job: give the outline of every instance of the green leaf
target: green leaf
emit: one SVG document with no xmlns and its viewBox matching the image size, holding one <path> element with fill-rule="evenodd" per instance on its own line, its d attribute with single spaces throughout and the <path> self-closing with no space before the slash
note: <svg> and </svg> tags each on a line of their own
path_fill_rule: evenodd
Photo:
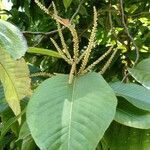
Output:
<svg viewBox="0 0 150 150">
<path fill-rule="evenodd" d="M 30 132 L 30 131 L 26 122 L 26 121 L 22 124 L 19 134 L 19 136 L 18 140 L 27 138 L 27 137 L 31 135 Z"/>
<path fill-rule="evenodd" d="M 30 136 L 29 136 L 25 138 L 22 143 L 21 150 L 38 150 L 38 149 L 32 137 Z"/>
<path fill-rule="evenodd" d="M 63 0 L 63 3 L 66 9 L 69 7 L 72 2 L 72 0 Z"/>
<path fill-rule="evenodd" d="M 14 59 L 18 59 L 22 57 L 25 53 L 27 50 L 27 43 L 24 37 L 23 38 L 23 34 L 19 31 L 19 29 L 10 23 L 0 19 L 0 49 L 3 49 L 7 51 Z"/>
<path fill-rule="evenodd" d="M 129 73 L 140 83 L 147 88 L 150 89 L 150 58 L 146 59 L 142 61 L 138 64 L 137 65 L 137 66 L 132 69 L 130 68 L 128 68 Z"/>
<path fill-rule="evenodd" d="M 24 60 L 23 58 L 19 60 L 16 60 L 16 61 L 11 58 L 11 56 L 1 49 L 0 50 L 0 79 L 2 83 L 4 90 L 5 98 L 8 104 L 13 111 L 15 115 L 21 114 L 19 113 L 21 112 L 20 105 L 20 100 L 24 98 L 30 94 L 31 93 L 30 88 L 30 84 L 29 71 L 27 65 Z"/>
<path fill-rule="evenodd" d="M 108 144 L 110 149 L 113 150 L 150 150 L 150 129 L 147 130 L 141 129 L 132 128 L 118 124 L 119 123 L 113 122 L 107 131 L 104 137 Z"/>
<path fill-rule="evenodd" d="M 150 113 L 149 111 L 145 111 L 137 108 L 133 106 L 133 105 L 126 101 L 125 100 L 124 98 L 120 97 L 118 99 L 118 104 L 116 113 L 115 117 L 115 121 L 116 121 L 124 125 L 137 128 L 146 129 L 150 129 Z"/>
<path fill-rule="evenodd" d="M 103 137 L 97 146 L 96 150 L 109 150 L 108 144 L 106 142 L 104 138 Z"/>
<path fill-rule="evenodd" d="M 29 126 L 32 135 L 37 145 L 43 150 L 54 150 L 58 149 L 65 150 L 71 150 L 69 149 L 79 150 L 86 149 L 91 150 L 95 150 L 96 146 L 113 119 L 116 111 L 117 100 L 113 91 L 112 90 L 100 74 L 96 73 L 90 73 L 83 76 L 75 77 L 72 85 L 68 85 L 68 75 L 57 75 L 51 78 L 44 81 L 36 90 L 29 102 L 27 108 L 27 122 Z"/>
<path fill-rule="evenodd" d="M 19 137 L 17 141 L 16 142 L 19 140 L 22 140 L 21 150 L 37 150 L 37 147 L 32 137 L 31 138 L 31 134 L 27 124 L 26 121 L 22 124 L 19 134 Z"/>
<path fill-rule="evenodd" d="M 10 135 L 5 136 L 3 139 L 0 140 L 0 150 L 4 150 L 6 147 L 5 146 L 9 145 L 9 144 L 13 139 L 14 137 Z"/>
<path fill-rule="evenodd" d="M 2 112 L 5 111 L 8 106 L 6 102 L 4 96 L 5 98 L 3 88 L 1 84 L 0 85 L 0 116 Z"/>
<path fill-rule="evenodd" d="M 142 86 L 136 84 L 130 83 L 125 84 L 120 82 L 116 82 L 116 83 L 111 84 L 112 89 L 114 90 L 117 96 L 119 96 L 124 97 L 124 98 L 135 106 L 141 109 L 145 110 L 150 111 L 150 90 L 149 90 Z"/>
<path fill-rule="evenodd" d="M 45 55 L 58 58 L 62 58 L 61 57 L 58 52 L 52 50 L 40 48 L 34 47 L 29 47 L 27 52 L 30 53 L 38 54 Z"/>
<path fill-rule="evenodd" d="M 1 133 L 0 140 L 1 140 L 11 127 L 16 121 L 17 123 L 17 121 L 26 111 L 26 109 L 24 109 L 20 114 L 12 118 L 11 118 L 6 122 L 5 122 L 3 127 L 1 131 Z"/>
</svg>

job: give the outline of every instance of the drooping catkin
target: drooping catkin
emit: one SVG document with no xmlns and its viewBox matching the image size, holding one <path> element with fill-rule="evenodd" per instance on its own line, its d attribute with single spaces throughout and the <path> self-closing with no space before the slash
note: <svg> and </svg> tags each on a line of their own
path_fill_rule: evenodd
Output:
<svg viewBox="0 0 150 150">
<path fill-rule="evenodd" d="M 59 53 L 62 58 L 69 64 L 72 64 L 72 60 L 68 59 L 64 53 L 60 48 L 54 39 L 50 38 L 50 39 Z"/>
<path fill-rule="evenodd" d="M 40 8 L 42 10 L 47 14 L 50 15 L 49 10 L 40 2 L 38 1 L 40 0 L 35 0 L 35 2 Z"/>
<path fill-rule="evenodd" d="M 61 44 L 62 44 L 64 53 L 66 53 L 66 56 L 69 57 L 67 58 L 71 60 L 71 56 L 69 52 L 68 48 L 65 42 L 64 36 L 63 36 L 60 24 L 58 20 L 60 17 L 59 18 L 58 13 L 54 3 L 52 2 L 53 7 L 54 11 L 54 15 L 53 16 L 56 21 L 57 26 L 58 30 L 59 38 L 60 36 Z"/>
<path fill-rule="evenodd" d="M 108 51 L 107 51 L 94 62 L 85 69 L 82 74 L 84 74 L 91 70 L 91 69 L 95 67 L 95 65 L 96 65 L 102 61 L 107 55 L 109 55 L 112 50 L 114 46 L 111 46 Z"/>
<path fill-rule="evenodd" d="M 91 52 L 93 47 L 94 47 L 95 43 L 95 39 L 97 27 L 97 12 L 95 7 L 93 8 L 94 12 L 94 22 L 91 34 L 88 45 L 87 49 L 85 51 L 85 55 L 83 59 L 82 58 L 82 63 L 80 69 L 79 70 L 79 74 L 83 74 L 82 73 L 86 66 Z"/>
<path fill-rule="evenodd" d="M 106 70 L 107 70 L 111 63 L 118 49 L 114 50 L 114 51 L 109 59 L 105 64 L 103 68 L 101 69 L 100 74 L 104 74 Z"/>
<path fill-rule="evenodd" d="M 35 77 L 39 76 L 46 77 L 52 77 L 53 75 L 49 73 L 45 72 L 36 72 L 38 73 L 34 73 L 29 76 L 31 77 Z"/>
</svg>

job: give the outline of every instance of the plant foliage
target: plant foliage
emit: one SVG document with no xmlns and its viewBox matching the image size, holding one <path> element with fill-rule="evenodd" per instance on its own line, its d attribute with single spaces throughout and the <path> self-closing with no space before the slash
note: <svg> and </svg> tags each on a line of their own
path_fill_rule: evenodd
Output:
<svg viewBox="0 0 150 150">
<path fill-rule="evenodd" d="M 64 150 L 131 150 L 149 150 L 150 146 L 150 54 L 149 48 L 150 32 L 149 33 L 150 25 L 149 9 L 150 3 L 148 0 L 118 0 L 103 0 L 99 1 L 95 0 L 65 0 L 61 1 L 37 0 L 7 0 L 13 5 L 8 11 L 0 0 L 0 105 L 0 150 L 6 149 L 9 150 L 55 150 L 59 149 Z"/>
</svg>

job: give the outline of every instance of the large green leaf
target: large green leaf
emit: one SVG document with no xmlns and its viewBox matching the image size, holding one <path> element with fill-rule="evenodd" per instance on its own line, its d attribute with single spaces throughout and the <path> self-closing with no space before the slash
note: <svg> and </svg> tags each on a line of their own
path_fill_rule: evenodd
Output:
<svg viewBox="0 0 150 150">
<path fill-rule="evenodd" d="M 53 57 L 61 58 L 61 57 L 58 52 L 52 50 L 40 48 L 34 47 L 29 47 L 27 52 L 30 53 L 38 54 L 45 55 Z"/>
<path fill-rule="evenodd" d="M 27 109 L 27 122 L 29 126 L 32 135 L 37 145 L 43 150 L 54 150 L 58 149 L 65 150 L 95 150 L 96 147 L 100 139 L 102 138 L 105 131 L 107 129 L 114 117 L 116 109 L 117 100 L 113 91 L 105 81 L 100 74 L 96 73 L 90 73 L 83 76 L 76 77 L 71 85 L 68 84 L 68 75 L 58 75 L 44 81 L 36 90 L 29 102 Z"/>
<path fill-rule="evenodd" d="M 144 129 L 140 129 L 132 128 L 118 124 L 119 123 L 113 122 L 107 131 L 104 137 L 106 141 L 110 148 L 110 150 L 150 150 L 150 129 L 146 130 Z"/>
<path fill-rule="evenodd" d="M 137 128 L 146 129 L 150 129 L 150 113 L 149 111 L 145 111 L 137 108 L 138 107 L 135 107 L 131 104 L 121 97 L 119 97 L 118 100 L 118 104 L 116 113 L 115 117 L 115 121 L 116 121 L 124 125 Z"/>
<path fill-rule="evenodd" d="M 150 89 L 150 58 L 146 59 L 142 61 L 138 64 L 137 65 L 136 67 L 132 69 L 130 67 L 128 70 L 131 75 L 140 83 L 147 88 Z"/>
<path fill-rule="evenodd" d="M 115 92 L 117 96 L 119 96 L 124 97 L 124 98 L 135 106 L 141 109 L 150 111 L 150 90 L 149 90 L 142 86 L 136 84 L 130 83 L 125 84 L 120 82 L 116 82 L 116 83 L 111 84 L 111 86 Z"/>
<path fill-rule="evenodd" d="M 0 20 L 0 49 L 3 49 L 7 51 L 14 59 L 18 59 L 22 57 L 24 55 L 27 50 L 27 44 L 25 38 L 24 38 L 22 33 L 19 30 L 19 29 L 10 23 L 3 20 Z"/>
<path fill-rule="evenodd" d="M 27 65 L 24 60 L 25 59 L 16 60 L 16 61 L 11 58 L 11 56 L 1 49 L 0 50 L 0 79 L 3 85 L 5 96 L 5 98 L 9 105 L 13 111 L 15 115 L 16 115 L 20 114 L 21 110 L 20 109 L 20 100 L 24 98 L 30 94 L 30 82 L 29 73 Z"/>
</svg>

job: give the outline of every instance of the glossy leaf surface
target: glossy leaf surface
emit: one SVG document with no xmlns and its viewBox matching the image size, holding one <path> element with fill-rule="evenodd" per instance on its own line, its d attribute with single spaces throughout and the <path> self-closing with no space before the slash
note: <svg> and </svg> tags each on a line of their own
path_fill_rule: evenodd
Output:
<svg viewBox="0 0 150 150">
<path fill-rule="evenodd" d="M 22 55 L 23 57 L 25 53 L 27 50 L 27 43 L 24 37 L 23 36 L 23 35 L 18 28 L 10 23 L 3 20 L 0 20 L 0 49 L 3 49 L 9 53 L 14 59 L 18 59 L 22 57 Z"/>
</svg>

